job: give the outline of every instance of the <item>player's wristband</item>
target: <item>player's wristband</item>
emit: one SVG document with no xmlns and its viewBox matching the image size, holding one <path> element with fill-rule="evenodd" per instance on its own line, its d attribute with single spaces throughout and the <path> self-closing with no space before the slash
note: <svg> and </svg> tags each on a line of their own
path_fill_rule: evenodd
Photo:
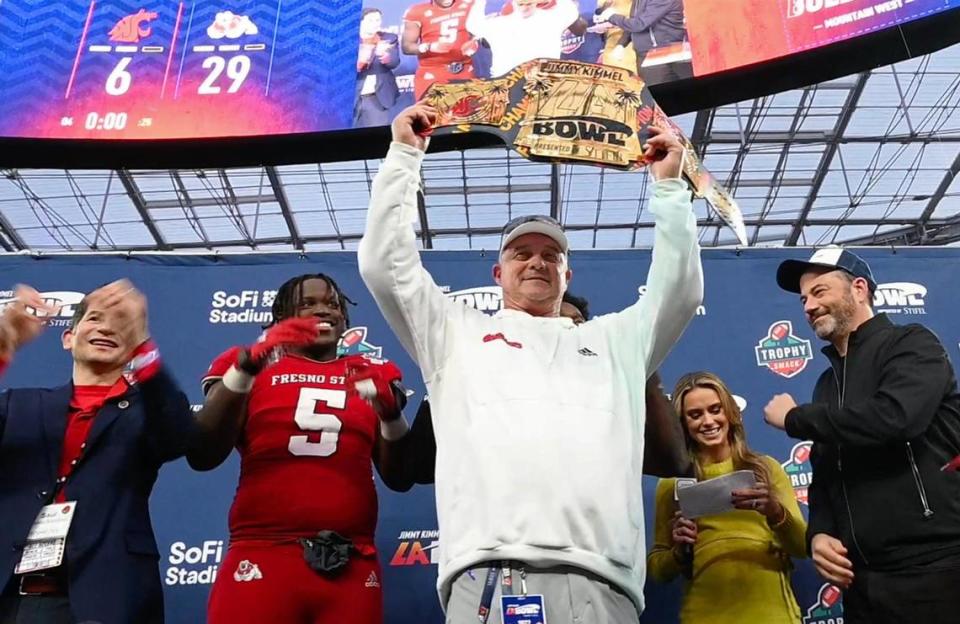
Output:
<svg viewBox="0 0 960 624">
<path fill-rule="evenodd" d="M 263 368 L 263 361 L 258 361 L 254 359 L 249 349 L 244 349 L 239 352 L 235 366 L 242 372 L 250 376 L 255 376 L 261 372 Z"/>
<path fill-rule="evenodd" d="M 245 394 L 249 393 L 253 385 L 255 377 L 240 369 L 235 364 L 225 373 L 221 380 L 222 384 L 229 390 L 237 394 Z"/>
<path fill-rule="evenodd" d="M 133 356 L 130 362 L 131 372 L 137 383 L 143 383 L 154 377 L 159 372 L 161 365 L 160 353 L 156 344 L 150 339 L 143 343 L 133 352 Z"/>
<path fill-rule="evenodd" d="M 405 436 L 409 429 L 409 425 L 404 417 L 401 414 L 399 417 L 389 421 L 380 420 L 380 426 L 381 436 L 388 441 L 397 441 Z"/>
<path fill-rule="evenodd" d="M 420 54 L 425 54 L 429 52 L 430 50 L 430 44 L 426 43 L 422 43 L 418 45 L 418 50 Z"/>
</svg>

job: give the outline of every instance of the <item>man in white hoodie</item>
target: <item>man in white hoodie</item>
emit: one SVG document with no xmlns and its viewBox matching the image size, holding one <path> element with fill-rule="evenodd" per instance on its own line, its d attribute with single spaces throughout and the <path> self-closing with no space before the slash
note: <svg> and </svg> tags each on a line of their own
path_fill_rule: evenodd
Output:
<svg viewBox="0 0 960 624">
<path fill-rule="evenodd" d="M 412 224 L 416 217 L 420 165 L 427 142 L 417 131 L 432 125 L 436 111 L 419 103 L 401 113 L 393 123 L 393 143 L 374 181 L 366 229 L 359 251 L 360 272 L 401 343 L 420 366 L 431 399 L 437 445 L 436 492 L 441 540 L 438 589 L 450 623 L 514 621 L 548 613 L 550 624 L 573 622 L 637 622 L 643 609 L 646 552 L 641 484 L 645 414 L 644 381 L 660 364 L 702 301 L 702 271 L 689 189 L 679 177 L 683 147 L 666 132 L 656 131 L 645 147 L 654 181 L 650 208 L 656 219 L 655 244 L 644 297 L 624 310 L 577 325 L 557 313 L 570 276 L 567 240 L 559 224 L 547 217 L 527 217 L 508 222 L 493 276 L 503 289 L 504 309 L 492 317 L 447 298 L 421 264 Z"/>
</svg>

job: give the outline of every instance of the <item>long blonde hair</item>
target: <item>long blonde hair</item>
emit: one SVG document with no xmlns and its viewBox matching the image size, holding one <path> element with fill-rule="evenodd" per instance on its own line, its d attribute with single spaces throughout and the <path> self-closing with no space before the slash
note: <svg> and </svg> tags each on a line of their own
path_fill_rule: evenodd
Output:
<svg viewBox="0 0 960 624">
<path fill-rule="evenodd" d="M 703 388 L 715 391 L 720 400 L 721 406 L 728 422 L 728 436 L 734 468 L 739 470 L 748 469 L 755 473 L 758 482 L 770 484 L 770 471 L 762 456 L 750 449 L 747 443 L 741 411 L 729 389 L 720 378 L 712 373 L 704 371 L 699 371 L 685 374 L 677 383 L 672 396 L 674 408 L 681 421 L 685 442 L 690 456 L 693 460 L 697 479 L 703 480 L 703 464 L 696 441 L 690 436 L 686 423 L 683 404 L 686 395 L 695 388 Z"/>
</svg>

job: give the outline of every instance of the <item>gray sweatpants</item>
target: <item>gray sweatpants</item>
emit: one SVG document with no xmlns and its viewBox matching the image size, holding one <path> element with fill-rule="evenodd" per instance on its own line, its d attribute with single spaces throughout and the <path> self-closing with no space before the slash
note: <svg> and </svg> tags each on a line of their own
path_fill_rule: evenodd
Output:
<svg viewBox="0 0 960 624">
<path fill-rule="evenodd" d="M 584 570 L 568 566 L 545 568 L 533 568 L 525 565 L 527 594 L 540 594 L 544 596 L 545 609 L 547 624 L 630 624 L 639 622 L 639 615 L 633 602 L 623 593 L 598 576 Z M 489 567 L 493 564 L 499 570 L 500 562 L 489 562 L 470 568 L 459 575 L 454 582 L 446 609 L 446 624 L 477 624 L 479 607 Z M 501 575 L 498 579 L 487 620 L 487 624 L 501 624 L 500 598 L 502 588 Z M 520 594 L 520 575 L 518 569 L 520 564 L 512 563 L 513 594 Z"/>
</svg>

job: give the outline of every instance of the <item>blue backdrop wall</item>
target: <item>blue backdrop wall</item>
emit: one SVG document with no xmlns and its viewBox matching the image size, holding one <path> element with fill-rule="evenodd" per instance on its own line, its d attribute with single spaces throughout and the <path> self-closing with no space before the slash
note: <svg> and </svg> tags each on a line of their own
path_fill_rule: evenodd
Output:
<svg viewBox="0 0 960 624">
<path fill-rule="evenodd" d="M 358 276 L 355 253 L 218 256 L 0 256 L 0 288 L 12 289 L 15 283 L 29 283 L 66 306 L 54 326 L 19 355 L 3 381 L 5 386 L 56 385 L 69 379 L 70 359 L 60 348 L 59 334 L 83 293 L 118 277 L 129 277 L 149 298 L 151 327 L 166 359 L 194 404 L 202 403 L 199 381 L 212 358 L 229 346 L 253 342 L 267 319 L 275 291 L 284 280 L 300 273 L 322 271 L 333 275 L 358 305 L 350 311 L 355 327 L 366 328 L 365 342 L 397 362 L 417 393 L 410 406 L 415 409 L 424 390 L 419 373 L 393 337 Z M 763 425 L 762 408 L 774 393 L 789 392 L 801 401 L 809 397 L 814 381 L 825 365 L 819 342 L 804 320 L 798 297 L 778 290 L 774 277 L 777 264 L 786 257 L 805 257 L 808 250 L 711 250 L 703 252 L 706 292 L 703 306 L 661 370 L 668 388 L 684 372 L 700 368 L 717 372 L 746 403 L 745 420 L 751 444 L 784 464 L 804 508 L 809 472 L 807 446 Z M 203 623 L 208 590 L 227 547 L 226 514 L 236 486 L 238 463 L 236 456 L 214 472 L 195 473 L 182 461 L 164 467 L 151 501 L 159 547 L 169 623 Z M 380 515 L 377 543 L 383 565 L 387 624 L 443 622 L 435 591 L 435 549 L 439 540 L 431 487 L 418 486 L 406 494 L 391 493 L 380 485 Z M 952 358 L 958 357 L 960 295 L 953 288 L 960 269 L 960 249 L 862 249 L 880 284 L 875 307 L 899 323 L 922 322 L 939 334 Z M 575 275 L 570 290 L 589 298 L 594 315 L 621 309 L 642 294 L 651 253 L 638 251 L 575 251 L 571 260 Z M 480 252 L 426 252 L 425 264 L 449 295 L 490 313 L 500 306 L 499 290 L 491 287 L 492 255 Z M 806 561 L 800 561 L 794 575 L 794 587 L 807 623 L 842 623 L 841 604 Z M 646 622 L 675 622 L 680 585 L 648 584 Z M 652 529 L 653 479 L 644 480 L 648 535 Z"/>
</svg>

